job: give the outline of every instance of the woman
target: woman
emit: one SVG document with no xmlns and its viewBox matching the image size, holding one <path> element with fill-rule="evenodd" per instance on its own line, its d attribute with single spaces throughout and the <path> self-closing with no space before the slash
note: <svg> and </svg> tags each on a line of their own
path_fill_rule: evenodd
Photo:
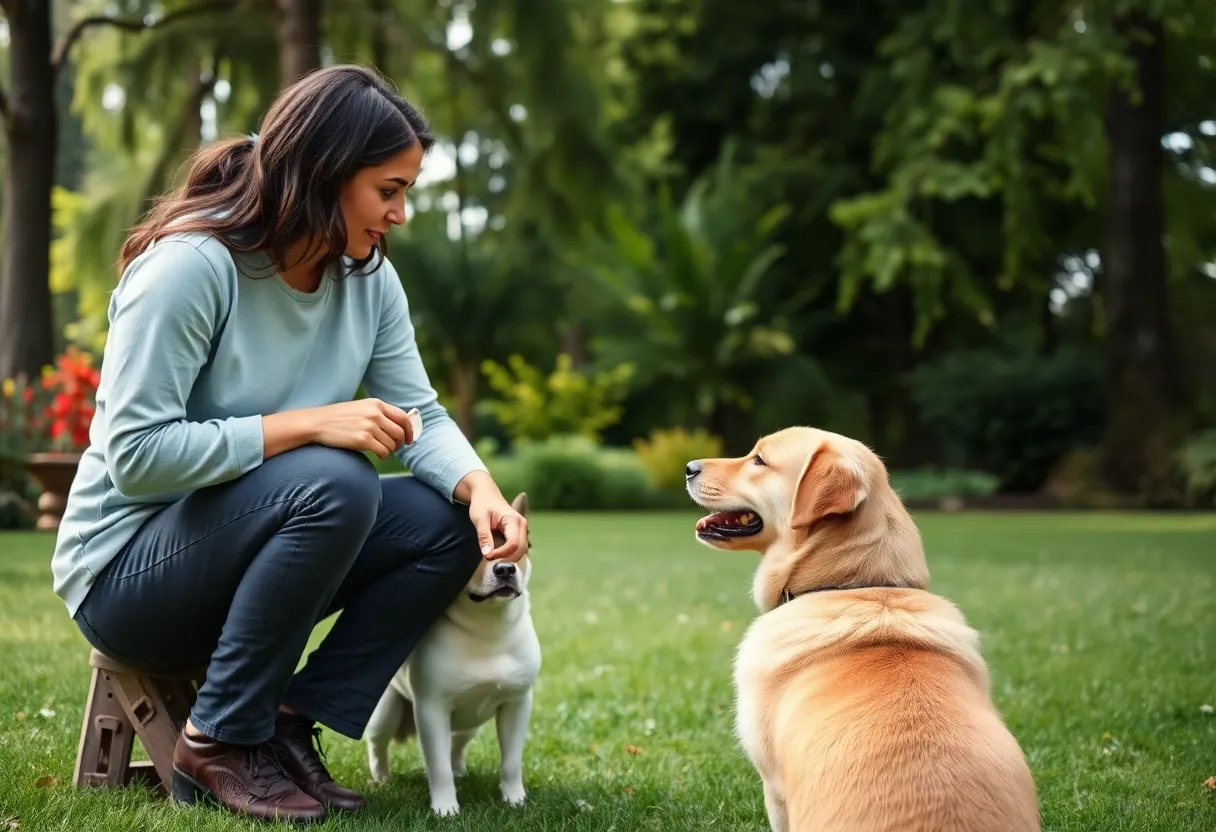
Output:
<svg viewBox="0 0 1216 832">
<path fill-rule="evenodd" d="M 405 221 L 405 198 L 434 139 L 423 117 L 379 77 L 360 67 L 340 66 L 315 71 L 281 93 L 266 116 L 260 137 L 221 142 L 195 155 L 185 187 L 158 205 L 124 244 L 91 436 L 69 498 L 53 561 L 54 586 L 87 640 L 100 651 L 136 667 L 167 670 L 206 663 L 206 679 L 174 752 L 173 798 L 185 802 L 209 796 L 233 811 L 305 822 L 364 805 L 360 796 L 333 783 L 313 744 L 316 721 L 357 740 L 392 674 L 471 576 L 480 557 L 517 560 L 526 552 L 527 521 L 511 508 L 464 436 L 439 404 L 420 360 L 402 286 L 385 255 L 385 234 Z M 380 478 L 362 451 L 384 458 L 396 453 L 416 476 Z M 302 669 L 294 673 L 315 624 L 340 609 L 335 625 Z M 406 408 L 418 408 L 425 430 L 416 441 Z M 362 383 L 370 398 L 350 400 Z"/>
</svg>

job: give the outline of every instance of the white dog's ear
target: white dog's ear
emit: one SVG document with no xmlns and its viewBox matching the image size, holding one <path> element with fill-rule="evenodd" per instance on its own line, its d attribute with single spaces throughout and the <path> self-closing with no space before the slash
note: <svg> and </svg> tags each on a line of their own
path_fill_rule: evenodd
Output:
<svg viewBox="0 0 1216 832">
<path fill-rule="evenodd" d="M 809 457 L 802 470 L 793 496 L 790 517 L 790 525 L 795 528 L 809 528 L 817 521 L 832 514 L 847 514 L 857 509 L 867 497 L 861 466 L 838 449 L 825 444 Z"/>
</svg>

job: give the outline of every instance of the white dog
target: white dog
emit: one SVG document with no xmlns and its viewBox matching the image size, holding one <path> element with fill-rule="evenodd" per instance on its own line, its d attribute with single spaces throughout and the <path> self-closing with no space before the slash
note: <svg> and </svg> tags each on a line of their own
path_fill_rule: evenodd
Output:
<svg viewBox="0 0 1216 832">
<path fill-rule="evenodd" d="M 380 699 L 365 731 L 371 775 L 378 781 L 390 777 L 390 742 L 418 733 L 428 781 L 433 812 L 452 816 L 460 812 L 454 780 L 465 773 L 465 750 L 481 725 L 495 718 L 500 749 L 500 787 L 503 800 L 512 805 L 521 805 L 526 798 L 522 778 L 522 757 L 533 700 L 532 688 L 541 668 L 541 650 L 531 617 L 527 586 L 531 568 L 527 554 L 517 564 L 483 560 L 463 592 L 421 640 Z M 511 504 L 522 514 L 526 514 L 526 496 L 521 492 Z"/>
</svg>

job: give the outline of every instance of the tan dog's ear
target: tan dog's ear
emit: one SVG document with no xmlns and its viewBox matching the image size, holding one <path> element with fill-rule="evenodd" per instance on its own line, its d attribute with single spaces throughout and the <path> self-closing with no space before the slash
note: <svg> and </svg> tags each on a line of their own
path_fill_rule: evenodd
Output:
<svg viewBox="0 0 1216 832">
<path fill-rule="evenodd" d="M 526 492 L 521 492 L 512 500 L 511 504 L 514 509 L 522 515 L 526 517 L 528 512 L 528 502 Z"/>
<path fill-rule="evenodd" d="M 795 528 L 807 528 L 824 517 L 835 514 L 846 514 L 855 510 L 866 498 L 867 494 L 860 467 L 835 448 L 825 445 L 812 455 L 802 469 L 792 500 L 790 525 Z"/>
</svg>

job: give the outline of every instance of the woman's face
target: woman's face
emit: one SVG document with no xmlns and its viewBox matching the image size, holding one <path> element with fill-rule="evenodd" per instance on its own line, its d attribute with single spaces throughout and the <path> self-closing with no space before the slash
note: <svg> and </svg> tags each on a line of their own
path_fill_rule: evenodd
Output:
<svg viewBox="0 0 1216 832">
<path fill-rule="evenodd" d="M 340 208 L 346 225 L 347 243 L 344 255 L 357 260 L 368 257 L 391 227 L 405 223 L 405 195 L 417 179 L 423 156 L 423 150 L 419 142 L 415 142 L 394 157 L 378 165 L 361 169 L 344 186 L 339 196 Z"/>
</svg>

